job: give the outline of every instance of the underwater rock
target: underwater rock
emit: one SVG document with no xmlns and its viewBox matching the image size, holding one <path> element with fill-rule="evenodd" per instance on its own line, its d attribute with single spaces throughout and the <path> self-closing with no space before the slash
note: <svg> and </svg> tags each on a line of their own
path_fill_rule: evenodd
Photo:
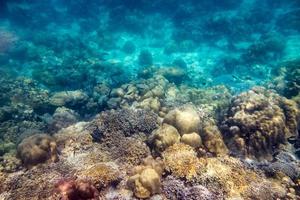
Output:
<svg viewBox="0 0 300 200">
<path fill-rule="evenodd" d="M 160 160 L 155 160 L 151 157 L 147 157 L 144 161 L 142 165 L 136 166 L 132 171 L 127 183 L 129 187 L 133 190 L 135 196 L 139 198 L 144 199 L 149 197 L 152 195 L 159 193 L 161 190 L 161 178 L 163 171 L 164 165 L 163 167 L 163 162 Z"/>
<path fill-rule="evenodd" d="M 163 152 L 165 149 L 174 144 L 180 142 L 180 136 L 177 130 L 177 129 L 172 126 L 167 124 L 163 124 L 163 125 L 158 128 L 159 129 L 154 130 L 152 134 L 148 139 L 149 143 L 155 147 L 153 148 L 157 151 L 155 152 Z"/>
<path fill-rule="evenodd" d="M 187 79 L 187 73 L 186 69 L 176 66 L 172 66 L 174 67 L 163 67 L 159 69 L 158 69 L 156 73 L 163 76 L 170 82 L 177 84 L 179 84 L 183 82 Z"/>
<path fill-rule="evenodd" d="M 243 61 L 244 59 L 245 64 L 253 63 L 254 64 L 260 64 L 272 60 L 270 61 L 278 60 L 283 52 L 285 47 L 285 42 L 282 35 L 279 34 L 274 32 L 270 33 L 262 36 L 259 40 L 259 41 L 251 45 L 247 50 L 247 52 L 242 55 Z"/>
<path fill-rule="evenodd" d="M 136 48 L 136 47 L 132 41 L 126 41 L 123 46 L 122 49 L 126 54 L 133 54 L 135 52 Z"/>
<path fill-rule="evenodd" d="M 58 159 L 57 145 L 53 137 L 50 136 L 45 134 L 38 134 L 34 135 L 24 139 L 18 146 L 17 153 L 18 158 L 20 158 L 22 162 L 25 166 L 30 168 L 32 166 L 45 162 L 49 160 L 52 162 L 56 162 Z"/>
<path fill-rule="evenodd" d="M 7 52 L 5 51 L 8 51 L 18 40 L 19 39 L 17 35 L 14 33 L 8 30 L 6 30 L 1 27 L 0 28 L 0 54 L 3 54 Z"/>
<path fill-rule="evenodd" d="M 50 132 L 56 132 L 61 129 L 69 126 L 76 123 L 79 119 L 79 114 L 72 110 L 65 107 L 58 107 L 55 111 L 48 123 L 48 128 Z"/>
<path fill-rule="evenodd" d="M 148 67 L 152 65 L 153 64 L 153 60 L 151 52 L 147 50 L 142 50 L 139 55 L 138 60 L 139 65 L 143 67 Z"/>
<path fill-rule="evenodd" d="M 74 90 L 76 91 L 68 91 L 58 92 L 53 95 L 50 99 L 50 103 L 55 106 L 64 106 L 69 107 L 67 106 L 75 107 L 83 104 L 88 100 L 88 96 L 83 91 L 79 90 Z"/>
<path fill-rule="evenodd" d="M 286 144 L 288 138 L 292 136 L 297 136 L 297 129 L 299 117 L 299 112 L 294 102 L 276 94 L 263 88 L 253 88 L 252 90 L 240 94 L 233 99 L 231 107 L 229 108 L 227 117 L 222 123 L 222 130 L 227 144 L 230 150 L 235 154 L 252 157 L 259 159 L 269 159 L 277 149 L 281 148 L 281 146 Z"/>
</svg>

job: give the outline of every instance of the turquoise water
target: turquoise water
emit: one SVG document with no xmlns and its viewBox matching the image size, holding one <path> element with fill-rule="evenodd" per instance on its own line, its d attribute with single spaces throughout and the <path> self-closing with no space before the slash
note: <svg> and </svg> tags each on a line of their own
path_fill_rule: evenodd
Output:
<svg viewBox="0 0 300 200">
<path fill-rule="evenodd" d="M 0 6 L 0 172 L 6 174 L 15 173 L 26 168 L 26 163 L 18 153 L 20 144 L 24 139 L 36 134 L 46 134 L 54 137 L 65 128 L 85 121 L 90 128 L 99 115 L 121 117 L 120 122 L 116 122 L 121 128 L 116 130 L 108 125 L 90 133 L 94 143 L 104 143 L 102 139 L 107 131 L 118 132 L 126 131 L 125 136 L 134 139 L 138 138 L 148 149 L 148 153 L 154 157 L 162 157 L 163 152 L 157 152 L 154 144 L 148 141 L 153 130 L 163 126 L 164 120 L 176 128 L 181 136 L 180 127 L 169 122 L 167 118 L 174 109 L 192 105 L 199 115 L 201 122 L 196 132 L 201 137 L 204 144 L 207 137 L 202 134 L 207 124 L 211 125 L 228 148 L 228 154 L 246 163 L 252 158 L 255 162 L 276 160 L 276 155 L 281 155 L 281 144 L 289 144 L 289 148 L 284 148 L 294 159 L 295 165 L 286 167 L 297 168 L 291 176 L 295 184 L 299 178 L 300 141 L 298 135 L 299 124 L 300 58 L 300 0 L 294 0 L 161 0 L 34 0 L 1 0 Z M 112 114 L 126 109 L 147 111 L 155 115 L 160 121 L 155 127 L 152 123 L 144 129 L 138 126 L 147 123 L 153 118 L 138 114 Z M 239 136 L 245 140 L 245 151 L 232 147 L 233 139 L 240 130 Z M 219 154 L 203 144 L 206 154 L 213 157 Z M 155 192 L 169 199 L 193 199 L 186 197 L 171 197 L 163 192 Z M 173 173 L 167 172 L 161 179 L 168 183 L 174 180 L 166 175 Z M 133 117 L 128 131 L 123 120 Z M 253 141 L 258 137 L 257 130 L 268 139 Z M 183 118 L 193 119 L 191 108 Z M 21 192 L 14 197 L 8 195 L 7 199 L 20 199 Z M 248 168 L 264 169 L 262 163 Z M 225 198 L 227 194 L 211 197 L 211 199 Z M 295 187 L 295 194 L 299 196 L 300 186 Z M 116 119 L 111 119 L 102 123 L 109 124 Z M 200 158 L 203 152 L 198 149 L 197 154 Z M 0 188 L 0 192 L 12 191 Z M 140 132 L 145 133 L 145 137 L 140 137 Z M 261 197 L 260 199 L 271 199 L 271 197 Z M 141 159 L 133 165 L 142 163 Z M 122 160 L 124 166 L 129 162 Z M 251 123 L 244 118 L 255 121 Z M 61 155 L 60 160 L 67 159 Z"/>
</svg>

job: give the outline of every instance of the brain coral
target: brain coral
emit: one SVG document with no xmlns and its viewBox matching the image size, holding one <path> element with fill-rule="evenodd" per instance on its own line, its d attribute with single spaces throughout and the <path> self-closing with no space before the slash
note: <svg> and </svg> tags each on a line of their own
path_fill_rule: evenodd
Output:
<svg viewBox="0 0 300 200">
<path fill-rule="evenodd" d="M 232 152 L 243 156 L 256 157 L 257 159 L 266 158 L 271 158 L 271 155 L 279 148 L 281 144 L 285 144 L 287 139 L 292 136 L 297 138 L 297 131 L 299 116 L 299 112 L 295 103 L 263 88 L 253 88 L 252 90 L 242 93 L 234 98 L 226 118 L 222 123 L 222 129 L 228 146 L 232 151 Z"/>
<path fill-rule="evenodd" d="M 54 162 L 58 160 L 57 149 L 56 143 L 53 137 L 50 136 L 45 134 L 36 134 L 24 139 L 19 145 L 17 151 L 17 155 L 21 160 L 25 166 L 29 167 L 37 164 L 42 163 L 48 160 L 50 160 Z"/>
</svg>

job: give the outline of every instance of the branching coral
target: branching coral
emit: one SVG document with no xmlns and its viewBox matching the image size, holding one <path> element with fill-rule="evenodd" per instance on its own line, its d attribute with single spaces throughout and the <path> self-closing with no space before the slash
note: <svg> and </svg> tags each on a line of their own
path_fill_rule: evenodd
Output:
<svg viewBox="0 0 300 200">
<path fill-rule="evenodd" d="M 227 118 L 222 122 L 222 129 L 227 143 L 230 149 L 235 153 L 245 156 L 249 156 L 259 158 L 268 158 L 279 148 L 281 144 L 285 144 L 287 139 L 292 136 L 297 136 L 297 131 L 299 112 L 294 102 L 286 99 L 274 93 L 263 88 L 254 88 L 235 97 L 229 110 Z"/>
<path fill-rule="evenodd" d="M 143 164 L 135 167 L 132 171 L 128 181 L 128 185 L 133 191 L 136 197 L 144 199 L 150 197 L 151 195 L 159 193 L 161 190 L 161 178 L 163 171 L 164 165 L 163 167 L 163 162 L 160 160 L 155 160 L 151 157 L 149 157 L 144 160 Z"/>
<path fill-rule="evenodd" d="M 58 160 L 57 149 L 56 143 L 53 137 L 50 136 L 45 134 L 37 134 L 35 135 L 34 135 L 24 139 L 19 145 L 17 151 L 17 155 L 22 161 L 24 165 L 28 167 L 42 163 L 50 159 L 53 163 L 54 162 Z"/>
</svg>

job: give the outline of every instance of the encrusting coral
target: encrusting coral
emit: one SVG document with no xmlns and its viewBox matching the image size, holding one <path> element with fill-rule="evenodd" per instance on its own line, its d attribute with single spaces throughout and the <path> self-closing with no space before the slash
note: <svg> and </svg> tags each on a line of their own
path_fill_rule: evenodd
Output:
<svg viewBox="0 0 300 200">
<path fill-rule="evenodd" d="M 276 150 L 280 149 L 282 145 L 285 145 L 289 137 L 297 137 L 297 131 L 299 116 L 299 112 L 294 101 L 289 100 L 263 88 L 253 88 L 252 90 L 240 94 L 233 99 L 231 107 L 229 108 L 227 117 L 222 123 L 221 127 L 225 137 L 226 143 L 232 152 L 244 156 L 255 157 L 258 159 L 270 159 Z"/>
<path fill-rule="evenodd" d="M 24 139 L 18 146 L 17 152 L 17 156 L 21 159 L 22 163 L 27 167 L 30 167 L 37 164 L 42 163 L 48 160 L 55 162 L 59 159 L 58 158 L 57 146 L 54 138 L 48 135 L 44 134 L 38 134 L 34 135 Z"/>
<path fill-rule="evenodd" d="M 143 162 L 143 164 L 135 167 L 132 171 L 127 183 L 129 187 L 133 190 L 135 196 L 142 199 L 150 197 L 151 195 L 159 193 L 161 190 L 161 179 L 163 172 L 164 166 L 162 161 L 158 159 L 155 160 L 151 157 L 147 157 Z"/>
</svg>

